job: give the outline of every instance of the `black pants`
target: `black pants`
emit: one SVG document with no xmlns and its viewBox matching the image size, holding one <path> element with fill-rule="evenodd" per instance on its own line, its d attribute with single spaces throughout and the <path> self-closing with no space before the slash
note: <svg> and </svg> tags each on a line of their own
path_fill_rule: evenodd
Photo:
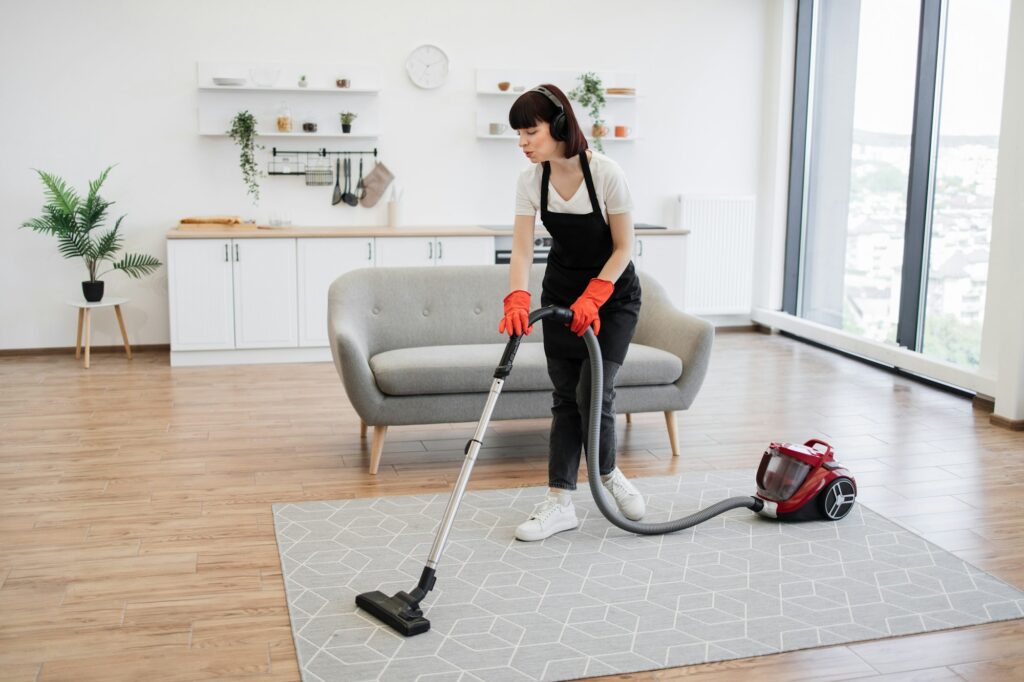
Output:
<svg viewBox="0 0 1024 682">
<path fill-rule="evenodd" d="M 589 429 L 591 374 L 589 360 L 562 359 L 547 357 L 548 373 L 554 386 L 551 430 L 549 444 L 549 487 L 575 491 L 582 449 L 586 446 Z M 616 374 L 621 365 L 605 360 L 603 364 L 604 382 L 601 415 L 599 465 L 601 475 L 611 474 L 615 467 L 616 442 L 614 401 L 615 395 L 614 383 Z"/>
</svg>

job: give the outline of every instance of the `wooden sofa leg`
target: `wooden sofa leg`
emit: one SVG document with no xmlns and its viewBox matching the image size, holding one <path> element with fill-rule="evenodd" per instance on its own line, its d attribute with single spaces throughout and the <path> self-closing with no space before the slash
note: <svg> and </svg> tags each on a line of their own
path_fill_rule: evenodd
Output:
<svg viewBox="0 0 1024 682">
<path fill-rule="evenodd" d="M 381 455 L 388 427 L 386 426 L 374 426 L 374 431 L 371 449 L 371 453 L 369 469 L 370 475 L 377 475 Z"/>
<path fill-rule="evenodd" d="M 365 440 L 367 436 L 367 425 L 364 421 L 360 420 L 360 439 Z"/>
<path fill-rule="evenodd" d="M 664 413 L 672 452 L 673 456 L 679 456 L 677 425 L 674 411 L 665 411 Z"/>
<path fill-rule="evenodd" d="M 625 420 L 626 424 L 631 424 L 632 422 L 631 413 L 626 413 L 625 416 Z"/>
</svg>

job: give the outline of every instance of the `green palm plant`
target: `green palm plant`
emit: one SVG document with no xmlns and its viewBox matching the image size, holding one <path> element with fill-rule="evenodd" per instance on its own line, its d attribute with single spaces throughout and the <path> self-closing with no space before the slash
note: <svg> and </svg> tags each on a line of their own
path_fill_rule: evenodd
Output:
<svg viewBox="0 0 1024 682">
<path fill-rule="evenodd" d="M 35 169 L 43 183 L 46 200 L 40 216 L 24 222 L 20 227 L 57 237 L 61 254 L 67 259 L 83 258 L 89 273 L 89 282 L 98 282 L 103 275 L 116 270 L 124 273 L 133 278 L 140 278 L 155 271 L 162 263 L 153 256 L 137 253 L 124 254 L 119 260 L 114 260 L 124 244 L 120 228 L 124 215 L 118 218 L 112 229 L 101 231 L 109 208 L 114 202 L 103 199 L 98 192 L 113 166 L 109 166 L 96 180 L 90 182 L 88 193 L 84 199 L 60 177 Z M 99 272 L 104 262 L 110 262 L 110 269 Z"/>
</svg>

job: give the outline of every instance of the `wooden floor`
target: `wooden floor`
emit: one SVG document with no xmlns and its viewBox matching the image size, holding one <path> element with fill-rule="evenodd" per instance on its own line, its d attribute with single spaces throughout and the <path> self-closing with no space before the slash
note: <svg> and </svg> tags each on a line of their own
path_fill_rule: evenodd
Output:
<svg viewBox="0 0 1024 682">
<path fill-rule="evenodd" d="M 4 504 L 0 522 L 0 680 L 298 680 L 298 673 L 272 524 L 271 503 L 446 491 L 456 477 L 473 424 L 391 428 L 378 476 L 367 475 L 368 443 L 359 439 L 359 423 L 331 364 L 171 369 L 165 352 L 139 352 L 132 361 L 112 352 L 93 355 L 92 369 L 85 370 L 70 356 L 0 357 L 0 488 Z M 753 468 L 769 440 L 828 439 L 858 477 L 862 502 L 1016 586 L 1024 587 L 1024 433 L 995 428 L 969 401 L 780 336 L 743 333 L 718 336 L 709 375 L 693 409 L 679 417 L 682 457 L 671 458 L 662 414 L 636 415 L 628 429 L 619 417 L 620 465 L 629 476 L 664 475 L 717 468 Z M 751 675 L 759 680 L 1024 680 L 1024 621 L 1013 622 L 614 678 L 637 680 L 732 680 Z M 546 420 L 493 423 L 469 487 L 477 489 L 546 484 Z"/>
</svg>

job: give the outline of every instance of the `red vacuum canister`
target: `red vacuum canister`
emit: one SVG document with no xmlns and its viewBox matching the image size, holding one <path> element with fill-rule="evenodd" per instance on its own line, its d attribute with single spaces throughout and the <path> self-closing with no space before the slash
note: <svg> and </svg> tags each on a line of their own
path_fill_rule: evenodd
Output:
<svg viewBox="0 0 1024 682">
<path fill-rule="evenodd" d="M 856 483 L 851 472 L 834 460 L 833 446 L 818 439 L 810 439 L 802 445 L 786 443 L 772 442 L 764 453 L 756 475 L 757 497 L 766 503 L 760 514 L 788 521 L 823 519 L 836 521 L 845 517 L 853 508 L 857 492 Z"/>
</svg>

